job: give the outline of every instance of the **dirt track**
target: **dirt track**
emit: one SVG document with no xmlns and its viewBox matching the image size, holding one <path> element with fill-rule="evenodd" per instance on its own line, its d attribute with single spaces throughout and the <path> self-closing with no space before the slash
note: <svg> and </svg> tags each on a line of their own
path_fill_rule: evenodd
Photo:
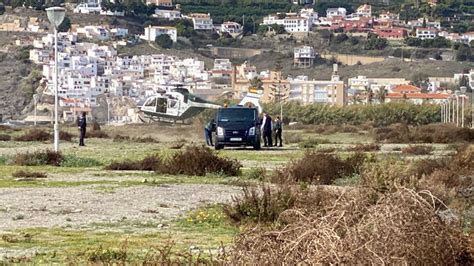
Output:
<svg viewBox="0 0 474 266">
<path fill-rule="evenodd" d="M 0 188 L 0 231 L 12 230 L 22 228 L 63 226 L 78 227 L 86 227 L 94 223 L 113 223 L 126 221 L 131 222 L 161 224 L 175 218 L 189 210 L 210 203 L 221 203 L 229 201 L 232 196 L 240 192 L 240 188 L 223 185 L 206 185 L 185 184 L 179 185 L 145 186 L 119 187 L 99 185 L 55 188 Z"/>
</svg>

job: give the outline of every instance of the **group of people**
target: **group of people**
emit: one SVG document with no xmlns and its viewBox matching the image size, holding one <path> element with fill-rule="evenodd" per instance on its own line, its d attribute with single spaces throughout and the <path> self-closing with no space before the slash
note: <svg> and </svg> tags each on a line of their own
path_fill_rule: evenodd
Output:
<svg viewBox="0 0 474 266">
<path fill-rule="evenodd" d="M 282 122 L 280 116 L 276 116 L 275 122 L 268 113 L 264 112 L 261 121 L 261 129 L 264 146 L 265 147 L 277 146 L 281 147 L 283 146 L 282 137 Z M 273 145 L 273 143 L 272 138 L 274 132 L 275 136 L 275 145 Z M 279 141 L 279 145 L 278 146 L 278 141 Z"/>
<path fill-rule="evenodd" d="M 276 117 L 274 122 L 272 118 L 268 113 L 264 112 L 260 120 L 261 129 L 263 142 L 265 147 L 277 146 L 281 147 L 283 146 L 282 135 L 282 122 L 280 116 Z M 216 131 L 216 124 L 214 118 L 205 125 L 205 134 L 206 144 L 209 146 L 214 146 L 213 141 L 212 133 Z M 275 143 L 273 146 L 273 133 L 275 136 Z"/>
</svg>

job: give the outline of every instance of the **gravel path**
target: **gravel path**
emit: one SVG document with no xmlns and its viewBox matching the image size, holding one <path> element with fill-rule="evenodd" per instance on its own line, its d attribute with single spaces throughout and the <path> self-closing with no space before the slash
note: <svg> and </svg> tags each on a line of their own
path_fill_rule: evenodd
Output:
<svg viewBox="0 0 474 266">
<path fill-rule="evenodd" d="M 233 195 L 239 194 L 242 188 L 222 185 L 186 184 L 178 185 L 118 187 L 110 186 L 84 186 L 61 188 L 0 188 L 0 231 L 5 231 L 23 228 L 65 226 L 76 227 L 86 227 L 94 223 L 111 223 L 123 221 L 137 221 L 141 223 L 153 222 L 157 224 L 165 222 L 175 218 L 189 210 L 210 203 L 222 203 L 230 201 Z"/>
</svg>

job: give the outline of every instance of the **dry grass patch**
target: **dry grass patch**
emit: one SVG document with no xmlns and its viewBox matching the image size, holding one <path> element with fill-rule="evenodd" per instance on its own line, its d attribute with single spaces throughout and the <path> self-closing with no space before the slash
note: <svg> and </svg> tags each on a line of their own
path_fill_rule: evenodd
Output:
<svg viewBox="0 0 474 266">
<path fill-rule="evenodd" d="M 434 199 L 428 192 L 420 193 L 407 189 L 402 189 L 383 195 L 377 195 L 372 192 L 357 189 L 347 192 L 320 188 L 313 192 L 314 196 L 306 196 L 314 199 L 312 204 L 307 204 L 305 209 L 298 206 L 281 212 L 278 219 L 280 225 L 273 229 L 266 226 L 259 226 L 242 233 L 237 239 L 229 261 L 239 264 L 366 264 L 439 264 L 448 265 L 473 263 L 473 256 L 469 241 L 461 232 L 460 228 L 448 227 L 438 215 Z"/>
<path fill-rule="evenodd" d="M 348 151 L 359 152 L 370 152 L 379 151 L 380 149 L 380 145 L 373 143 L 369 143 L 371 144 L 358 144 L 347 149 Z"/>
<path fill-rule="evenodd" d="M 433 149 L 434 148 L 430 146 L 414 145 L 409 145 L 409 146 L 402 148 L 401 151 L 403 154 L 416 155 L 429 155 L 432 153 Z"/>
<path fill-rule="evenodd" d="M 36 172 L 23 170 L 19 170 L 12 173 L 12 177 L 21 178 L 47 178 L 47 173 L 43 172 Z"/>
<path fill-rule="evenodd" d="M 50 140 L 54 139 L 53 138 L 53 137 L 50 133 L 43 129 L 32 129 L 30 130 L 21 136 L 16 137 L 15 140 L 16 141 L 38 141 L 42 142 Z"/>
<path fill-rule="evenodd" d="M 9 135 L 5 134 L 0 134 L 0 141 L 9 141 L 13 138 Z"/>
<path fill-rule="evenodd" d="M 414 127 L 410 127 L 404 124 L 396 124 L 388 127 L 378 128 L 374 130 L 375 140 L 390 143 L 449 143 L 470 142 L 474 142 L 474 130 L 467 128 L 460 128 L 453 125 L 443 124 L 431 124 Z"/>
<path fill-rule="evenodd" d="M 51 150 L 45 150 L 43 151 L 37 151 L 32 153 L 26 152 L 28 153 L 18 153 L 13 157 L 12 164 L 16 165 L 27 166 L 50 165 L 55 166 L 59 166 L 64 158 L 60 152 L 56 152 Z"/>
</svg>

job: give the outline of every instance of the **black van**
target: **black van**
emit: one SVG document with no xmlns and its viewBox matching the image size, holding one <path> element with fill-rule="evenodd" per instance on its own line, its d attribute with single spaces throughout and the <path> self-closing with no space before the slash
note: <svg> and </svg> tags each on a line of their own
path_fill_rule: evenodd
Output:
<svg viewBox="0 0 474 266">
<path fill-rule="evenodd" d="M 238 106 L 235 107 L 219 108 L 216 117 L 216 135 L 215 148 L 216 150 L 224 148 L 224 146 L 251 146 L 256 150 L 260 149 L 260 138 L 261 134 L 259 117 L 257 108 L 253 108 Z"/>
</svg>

